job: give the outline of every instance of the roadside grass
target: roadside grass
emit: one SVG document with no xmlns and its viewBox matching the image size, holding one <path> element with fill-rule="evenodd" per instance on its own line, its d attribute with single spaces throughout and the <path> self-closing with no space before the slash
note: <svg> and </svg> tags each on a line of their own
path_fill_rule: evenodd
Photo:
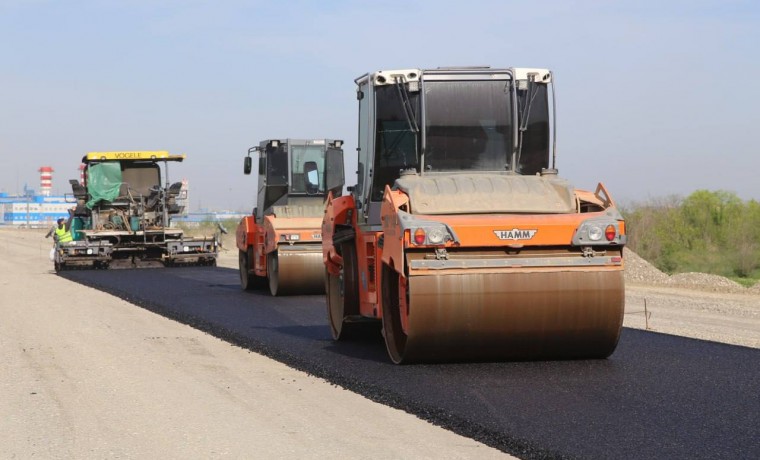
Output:
<svg viewBox="0 0 760 460">
<path fill-rule="evenodd" d="M 752 287 L 760 282 L 760 276 L 754 277 L 746 277 L 730 276 L 729 279 L 743 286 L 748 288 Z"/>
</svg>

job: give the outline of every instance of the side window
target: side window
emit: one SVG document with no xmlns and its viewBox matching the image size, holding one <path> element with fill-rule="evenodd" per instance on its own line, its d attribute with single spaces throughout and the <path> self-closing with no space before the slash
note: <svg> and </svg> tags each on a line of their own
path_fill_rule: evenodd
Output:
<svg viewBox="0 0 760 460">
<path fill-rule="evenodd" d="M 381 201 L 386 185 L 392 185 L 400 175 L 401 170 L 418 167 L 417 148 L 417 137 L 411 126 L 404 111 L 404 105 L 400 97 L 398 88 L 393 85 L 389 85 L 376 88 L 376 110 L 375 155 L 372 186 L 371 201 Z M 415 117 L 419 120 L 419 93 L 411 93 L 409 97 Z"/>
<path fill-rule="evenodd" d="M 287 185 L 288 181 L 288 155 L 281 144 L 280 147 L 276 149 L 269 149 L 267 152 L 267 185 L 272 186 L 280 186 Z"/>
</svg>

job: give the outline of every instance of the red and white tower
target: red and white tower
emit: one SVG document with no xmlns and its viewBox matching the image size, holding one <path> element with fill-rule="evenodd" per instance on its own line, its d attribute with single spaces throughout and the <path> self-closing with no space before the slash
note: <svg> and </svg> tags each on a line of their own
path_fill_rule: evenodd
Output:
<svg viewBox="0 0 760 460">
<path fill-rule="evenodd" d="M 38 171 L 40 174 L 40 192 L 42 196 L 50 196 L 51 194 L 52 186 L 53 168 L 49 166 L 42 166 Z"/>
</svg>

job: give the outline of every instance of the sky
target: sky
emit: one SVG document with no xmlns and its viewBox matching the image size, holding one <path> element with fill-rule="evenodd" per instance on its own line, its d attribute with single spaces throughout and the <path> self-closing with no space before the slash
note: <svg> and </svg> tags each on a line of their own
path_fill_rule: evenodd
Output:
<svg viewBox="0 0 760 460">
<path fill-rule="evenodd" d="M 342 0 L 288 1 L 101 0 L 97 1 L 0 0 L 0 192 L 21 193 L 25 184 L 38 190 L 40 166 L 54 167 L 53 193 L 67 193 L 69 179 L 76 179 L 81 158 L 88 151 L 161 150 L 188 155 L 183 163 L 169 165 L 170 180 L 189 179 L 191 211 L 203 209 L 249 212 L 255 203 L 256 177 L 243 175 L 243 159 L 249 147 L 269 138 L 329 138 L 345 140 L 347 184 L 355 183 L 357 115 L 354 79 L 364 73 L 385 69 L 473 65 L 549 68 L 554 73 L 557 102 L 557 166 L 561 175 L 578 188 L 593 190 L 601 181 L 619 203 L 636 203 L 674 195 L 685 196 L 699 189 L 730 191 L 745 200 L 760 200 L 760 91 L 753 78 L 760 74 L 760 3 L 753 0 L 677 1 L 452 1 L 448 0 L 371 2 Z"/>
</svg>

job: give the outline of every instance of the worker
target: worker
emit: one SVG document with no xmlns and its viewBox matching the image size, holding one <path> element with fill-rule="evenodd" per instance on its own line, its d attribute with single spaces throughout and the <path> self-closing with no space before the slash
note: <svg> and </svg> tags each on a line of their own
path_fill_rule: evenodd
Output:
<svg viewBox="0 0 760 460">
<path fill-rule="evenodd" d="M 69 216 L 68 220 L 60 217 L 57 221 L 57 226 L 51 228 L 45 237 L 48 238 L 53 235 L 55 243 L 66 243 L 72 241 L 73 237 L 71 231 L 71 225 L 73 217 L 73 212 L 69 209 Z"/>
</svg>

